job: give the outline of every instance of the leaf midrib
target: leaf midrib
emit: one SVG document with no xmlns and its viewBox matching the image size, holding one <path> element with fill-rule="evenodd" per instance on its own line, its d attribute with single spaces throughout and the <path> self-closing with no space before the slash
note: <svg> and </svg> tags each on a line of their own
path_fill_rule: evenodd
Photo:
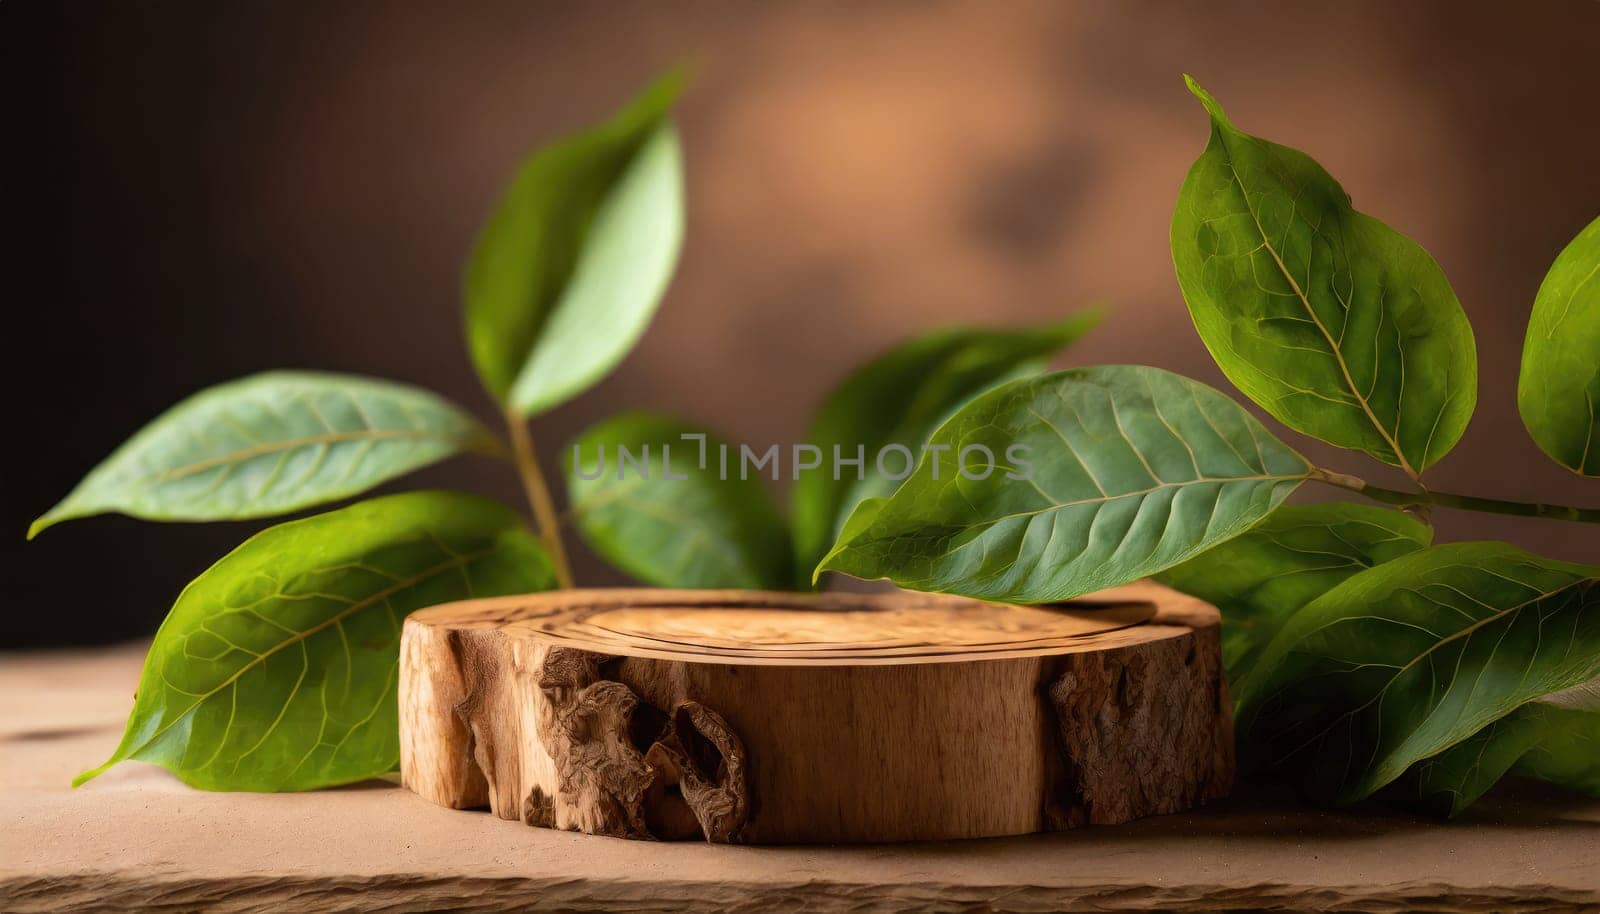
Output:
<svg viewBox="0 0 1600 914">
<path fill-rule="evenodd" d="M 164 470 L 146 478 L 157 484 L 187 477 L 214 467 L 241 462 L 257 457 L 309 446 L 330 444 L 352 441 L 398 439 L 436 439 L 449 444 L 454 440 L 452 436 L 429 430 L 397 429 L 368 429 L 363 431 L 335 432 L 279 440 L 256 445 Z"/>
<path fill-rule="evenodd" d="M 1410 464 L 1396 439 L 1387 431 L 1354 381 L 1339 345 L 1323 323 L 1295 278 L 1289 271 L 1264 229 L 1234 163 L 1232 156 L 1225 141 L 1220 145 L 1227 162 L 1229 170 L 1262 241 L 1263 247 L 1269 254 L 1313 323 L 1325 339 L 1345 381 L 1347 388 L 1360 406 L 1371 424 L 1399 460 L 1401 469 L 1415 480 L 1420 475 Z"/>
<path fill-rule="evenodd" d="M 1146 496 L 1165 489 L 1207 484 L 1221 484 L 1240 482 L 1308 480 L 1313 474 L 1309 472 L 1298 474 L 1282 474 L 1229 477 L 1198 477 L 1194 479 L 1162 483 L 1146 489 L 1067 502 L 1054 503 L 1034 510 L 1019 512 L 981 520 L 958 526 L 958 530 L 965 531 L 979 526 L 996 524 L 1006 520 L 1037 516 L 1052 511 L 1093 504 L 1102 504 L 1125 498 Z"/>
</svg>

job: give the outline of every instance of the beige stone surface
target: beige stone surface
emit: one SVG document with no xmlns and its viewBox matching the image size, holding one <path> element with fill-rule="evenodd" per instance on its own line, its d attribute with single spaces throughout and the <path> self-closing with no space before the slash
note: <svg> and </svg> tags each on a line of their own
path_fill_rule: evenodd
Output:
<svg viewBox="0 0 1600 914">
<path fill-rule="evenodd" d="M 1498 792 L 1455 823 L 1419 819 L 1374 804 L 1351 813 L 1307 810 L 1283 795 L 1249 790 L 1193 813 L 1152 818 L 1121 826 L 1007 839 L 864 847 L 732 847 L 586 837 L 434 806 L 389 783 L 300 795 L 211 794 L 189 790 L 158 769 L 129 762 L 74 792 L 67 785 L 75 771 L 100 761 L 117 742 L 142 650 L 132 647 L 92 653 L 0 655 L 0 910 L 412 911 L 529 909 L 642 911 L 701 906 L 731 912 L 766 909 L 987 911 L 1260 909 L 1340 911 L 1600 909 L 1600 803 L 1529 789 Z"/>
</svg>

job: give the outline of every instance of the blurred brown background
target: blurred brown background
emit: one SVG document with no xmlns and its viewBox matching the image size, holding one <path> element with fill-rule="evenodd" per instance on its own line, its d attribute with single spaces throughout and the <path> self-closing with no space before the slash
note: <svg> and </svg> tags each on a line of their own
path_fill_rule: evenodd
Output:
<svg viewBox="0 0 1600 914">
<path fill-rule="evenodd" d="M 24 547 L 23 529 L 126 436 L 169 404 L 202 386 L 273 366 L 365 372 L 432 386 L 489 415 L 459 338 L 459 272 L 477 224 L 527 148 L 609 111 L 668 63 L 693 60 L 699 76 L 680 110 L 689 177 L 689 235 L 678 277 L 647 339 L 612 379 L 534 426 L 547 456 L 592 420 L 629 407 L 680 412 L 753 444 L 800 439 L 814 403 L 854 364 L 890 343 L 939 323 L 1044 321 L 1093 301 L 1110 305 L 1109 321 L 1068 356 L 1071 364 L 1137 362 L 1164 366 L 1225 386 L 1192 330 L 1171 272 L 1166 230 L 1178 184 L 1207 139 L 1206 120 L 1179 80 L 1189 70 L 1216 93 L 1242 128 L 1309 151 L 1340 178 L 1359 206 L 1421 241 L 1444 266 L 1477 330 L 1482 377 L 1478 412 L 1461 446 L 1429 476 L 1435 488 L 1600 505 L 1600 487 L 1556 468 L 1529 441 L 1515 412 L 1515 379 L 1526 312 L 1550 259 L 1600 208 L 1600 3 L 1588 0 L 1523 3 L 690 3 L 5 3 L 0 8 L 5 73 L 8 429 L 3 492 L 4 645 L 108 641 L 151 632 L 184 582 L 260 524 L 150 525 L 113 517 L 64 524 Z M 1439 512 L 1440 539 L 1506 538 L 1555 556 L 1600 561 L 1600 529 Z M 470 487 L 516 500 L 515 480 L 499 466 L 466 459 L 405 482 Z M 1307 453 L 1342 469 L 1393 480 L 1364 458 L 1308 444 Z M 617 579 L 586 557 L 579 577 L 590 584 Z"/>
</svg>

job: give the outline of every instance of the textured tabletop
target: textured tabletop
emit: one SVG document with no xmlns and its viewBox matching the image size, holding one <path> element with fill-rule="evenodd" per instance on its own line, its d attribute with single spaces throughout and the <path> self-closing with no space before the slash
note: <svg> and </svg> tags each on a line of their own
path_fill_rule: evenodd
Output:
<svg viewBox="0 0 1600 914">
<path fill-rule="evenodd" d="M 1600 908 L 1600 804 L 1530 788 L 1498 791 L 1454 823 L 1418 819 L 1376 804 L 1340 814 L 1307 809 L 1283 794 L 1247 790 L 1195 813 L 1142 820 L 1131 825 L 1007 839 L 896 846 L 755 848 L 637 842 L 534 829 L 479 813 L 437 808 L 388 783 L 297 795 L 210 794 L 189 790 L 158 768 L 126 763 L 75 792 L 67 786 L 72 774 L 103 759 L 117 742 L 137 676 L 142 647 L 88 653 L 0 654 L 0 911 L 173 909 L 178 910 L 659 910 L 695 905 L 727 912 L 804 906 L 809 910 L 1110 910 L 1267 909 L 1306 910 L 1548 910 Z"/>
</svg>

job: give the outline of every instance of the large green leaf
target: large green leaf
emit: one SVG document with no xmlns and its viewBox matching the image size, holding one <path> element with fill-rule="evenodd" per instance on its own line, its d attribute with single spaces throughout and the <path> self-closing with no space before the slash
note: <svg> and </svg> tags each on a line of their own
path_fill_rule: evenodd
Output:
<svg viewBox="0 0 1600 914">
<path fill-rule="evenodd" d="M 1474 340 L 1469 323 L 1441 269 L 1421 247 L 1379 221 L 1354 210 L 1343 188 L 1306 154 L 1235 130 L 1215 99 L 1186 77 L 1212 119 L 1212 139 L 1183 182 L 1171 228 L 1171 248 L 1179 282 L 1200 336 L 1223 372 L 1240 390 L 1288 426 L 1340 446 L 1361 450 L 1415 476 L 1442 457 L 1459 439 L 1475 406 L 1477 375 Z"/>
<path fill-rule="evenodd" d="M 1241 678 L 1254 655 L 1293 613 L 1347 578 L 1367 568 L 1428 546 L 1432 537 L 1432 528 L 1408 515 L 1378 506 L 1336 503 L 1281 507 L 1249 531 L 1157 576 L 1158 581 L 1217 605 L 1223 615 L 1222 649 L 1225 666 L 1235 682 Z"/>
<path fill-rule="evenodd" d="M 1068 371 L 1011 382 L 970 402 L 936 432 L 918 468 L 885 503 L 868 502 L 868 516 L 846 522 L 847 534 L 818 567 L 866 578 L 886 578 L 908 588 L 1022 602 L 1055 602 L 1159 572 L 1243 531 L 1270 512 L 1312 472 L 1308 464 L 1234 402 L 1205 385 L 1159 369 L 1123 365 Z"/>
<path fill-rule="evenodd" d="M 683 185 L 678 137 L 667 116 L 683 82 L 676 72 L 657 81 L 610 121 L 537 150 L 526 162 L 479 236 L 465 279 L 466 330 L 470 351 L 486 388 L 501 402 L 525 417 L 556 406 L 594 384 L 624 358 L 646 328 L 670 279 L 680 247 L 683 228 Z"/>
<path fill-rule="evenodd" d="M 1295 614 L 1266 647 L 1239 689 L 1239 718 L 1245 747 L 1254 765 L 1282 767 L 1320 798 L 1342 803 L 1359 800 L 1396 778 L 1413 764 L 1459 742 L 1528 701 L 1600 676 L 1600 569 L 1543 559 L 1501 543 L 1466 543 L 1433 547 L 1394 559 L 1350 578 Z"/>
<path fill-rule="evenodd" d="M 308 789 L 357 781 L 393 770 L 398 765 L 397 668 L 401 618 L 415 609 L 458 599 L 548 589 L 554 582 L 547 558 L 512 510 L 490 500 L 457 492 L 417 492 L 384 497 L 270 528 L 247 540 L 187 586 L 153 640 L 122 743 L 104 764 L 77 776 L 76 786 L 121 761 L 135 759 L 161 765 L 192 786 L 213 790 L 276 791 Z"/>
<path fill-rule="evenodd" d="M 354 376 L 299 372 L 270 372 L 215 386 L 187 398 L 148 424 L 92 471 L 67 497 L 31 525 L 29 536 L 63 520 L 115 511 L 152 520 L 217 520 L 269 516 L 339 499 L 462 451 L 496 452 L 498 441 L 471 416 L 436 395 L 411 386 Z"/>
<path fill-rule="evenodd" d="M 1435 812 L 1451 816 L 1459 814 L 1508 773 L 1543 780 L 1600 798 L 1600 680 L 1594 680 L 1522 705 L 1445 752 L 1421 762 L 1414 768 L 1420 801 Z"/>
<path fill-rule="evenodd" d="M 1557 257 L 1537 293 L 1524 344 L 1517 402 L 1525 425 L 1539 446 L 1558 463 L 1582 475 L 1600 476 L 1600 217 L 1588 225 Z"/>
<path fill-rule="evenodd" d="M 740 451 L 705 430 L 668 417 L 633 412 L 593 426 L 569 447 L 564 459 L 571 510 L 584 540 L 612 565 L 649 584 L 663 587 L 785 589 L 794 586 L 788 530 L 756 473 L 741 473 Z"/>
<path fill-rule="evenodd" d="M 1048 326 L 1017 330 L 958 328 L 925 334 L 892 349 L 856 370 L 829 394 L 816 415 L 808 440 L 822 452 L 822 467 L 802 474 L 790 490 L 797 566 L 808 573 L 828 549 L 855 504 L 865 498 L 890 495 L 901 481 L 880 471 L 877 458 L 881 448 L 897 443 L 916 455 L 936 427 L 973 396 L 1004 381 L 1041 370 L 1051 356 L 1092 328 L 1100 320 L 1097 313 L 1087 312 Z M 836 469 L 835 456 L 847 460 L 862 458 L 860 468 Z M 884 457 L 890 473 L 902 473 L 898 454 Z"/>
</svg>

